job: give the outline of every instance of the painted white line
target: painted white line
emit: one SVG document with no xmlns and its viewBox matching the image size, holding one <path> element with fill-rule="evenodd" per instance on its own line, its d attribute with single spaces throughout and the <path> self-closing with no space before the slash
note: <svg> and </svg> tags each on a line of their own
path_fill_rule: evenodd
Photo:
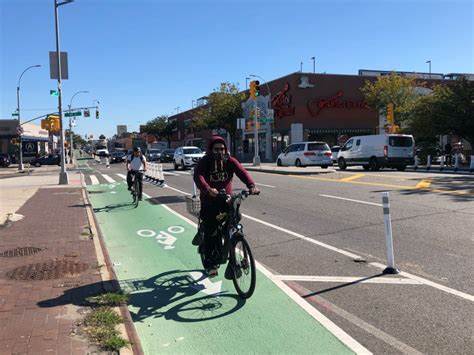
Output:
<svg viewBox="0 0 474 355">
<path fill-rule="evenodd" d="M 165 187 L 174 191 L 178 192 L 182 194 L 191 196 L 191 194 L 180 190 L 169 186 L 167 184 Z"/>
<path fill-rule="evenodd" d="M 109 176 L 105 174 L 102 174 L 102 176 L 107 182 L 112 183 L 117 182 Z"/>
<path fill-rule="evenodd" d="M 288 286 L 282 281 L 274 279 L 272 273 L 266 269 L 263 265 L 256 261 L 255 261 L 257 269 L 268 278 L 289 297 L 302 308 L 342 342 L 357 354 L 372 354 L 371 352 L 360 344 L 343 330 L 326 317 Z M 170 208 L 166 205 L 162 204 L 162 206 L 175 215 L 187 222 L 192 226 L 197 227 L 197 224 Z M 144 193 L 146 197 L 150 198 L 150 196 Z"/>
<path fill-rule="evenodd" d="M 261 264 L 259 262 L 255 261 L 257 269 L 268 278 L 298 305 L 302 308 L 342 342 L 357 354 L 371 354 L 371 352 L 359 343 L 315 308 L 307 301 L 300 296 L 297 292 L 292 289 L 282 281 L 273 278 L 274 275 Z"/>
<path fill-rule="evenodd" d="M 330 302 L 316 295 L 308 298 L 314 304 L 327 310 L 335 314 L 384 342 L 397 349 L 403 354 L 417 355 L 421 355 L 422 353 L 395 338 L 361 319 Z M 300 294 L 309 294 L 312 292 L 298 284 L 293 284 Z"/>
<path fill-rule="evenodd" d="M 94 185 L 98 185 L 99 183 L 99 182 L 98 178 L 94 175 L 89 175 L 89 176 L 91 180 L 91 184 Z"/>
<path fill-rule="evenodd" d="M 362 259 L 362 257 L 358 255 L 348 252 L 344 250 L 327 244 L 305 236 L 300 234 L 278 226 L 272 224 L 250 216 L 243 213 L 243 216 L 251 220 L 264 225 L 268 226 L 272 228 L 294 236 L 301 239 L 325 248 L 331 250 L 349 257 L 355 259 Z"/>
<path fill-rule="evenodd" d="M 418 285 L 423 284 L 416 280 L 405 278 L 382 277 L 378 277 L 370 279 L 364 279 L 368 276 L 354 277 L 325 276 L 317 276 L 295 275 L 274 275 L 273 277 L 278 280 L 285 281 L 317 282 L 347 283 L 353 283 L 359 281 L 359 283 L 365 283 L 388 284 L 407 284 Z"/>
<path fill-rule="evenodd" d="M 165 172 L 164 170 L 163 175 L 168 176 L 179 176 L 179 174 L 169 172 Z"/>
<path fill-rule="evenodd" d="M 277 188 L 275 186 L 263 184 L 261 183 L 256 183 L 256 185 L 261 186 L 272 188 Z"/>
<path fill-rule="evenodd" d="M 465 299 L 470 301 L 474 301 L 474 296 L 448 287 L 431 281 L 421 277 L 402 271 L 400 274 L 401 275 L 411 279 L 416 280 L 424 284 L 440 290 L 457 296 Z M 382 269 L 384 269 L 387 267 L 385 265 L 375 262 L 369 264 Z"/>
<path fill-rule="evenodd" d="M 191 173 L 190 172 L 176 171 L 175 172 L 175 173 L 185 175 L 191 175 Z"/>
<path fill-rule="evenodd" d="M 335 199 L 343 200 L 353 202 L 370 205 L 381 207 L 383 207 L 383 205 L 381 204 L 374 203 L 357 200 L 340 197 L 328 195 L 321 194 L 318 196 L 325 197 Z"/>
<path fill-rule="evenodd" d="M 120 177 L 121 177 L 121 178 L 126 180 L 126 175 L 122 174 L 115 174 Z"/>
</svg>

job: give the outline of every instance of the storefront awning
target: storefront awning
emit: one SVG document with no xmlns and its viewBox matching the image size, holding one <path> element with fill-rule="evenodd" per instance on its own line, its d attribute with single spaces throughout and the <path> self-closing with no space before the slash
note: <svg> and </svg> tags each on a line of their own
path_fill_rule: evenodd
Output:
<svg viewBox="0 0 474 355">
<path fill-rule="evenodd" d="M 50 141 L 49 137 L 38 137 L 26 136 L 22 136 L 22 141 L 43 141 L 48 142 Z"/>
</svg>

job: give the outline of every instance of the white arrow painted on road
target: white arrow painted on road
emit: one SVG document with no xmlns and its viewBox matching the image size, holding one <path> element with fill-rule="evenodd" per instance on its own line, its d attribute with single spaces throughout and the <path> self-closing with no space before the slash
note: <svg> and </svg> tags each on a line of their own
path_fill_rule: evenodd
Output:
<svg viewBox="0 0 474 355">
<path fill-rule="evenodd" d="M 204 274 L 201 272 L 190 272 L 190 274 L 195 281 L 197 281 L 197 285 L 193 285 L 192 287 L 208 295 L 212 295 L 221 293 L 221 291 L 222 281 L 214 282 L 214 283 L 210 281 L 210 279 L 206 277 L 203 279 Z"/>
</svg>

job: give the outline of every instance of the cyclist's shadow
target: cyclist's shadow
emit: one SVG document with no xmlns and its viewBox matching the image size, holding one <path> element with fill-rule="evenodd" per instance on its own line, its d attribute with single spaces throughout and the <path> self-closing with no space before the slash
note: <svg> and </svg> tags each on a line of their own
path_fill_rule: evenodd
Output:
<svg viewBox="0 0 474 355">
<path fill-rule="evenodd" d="M 239 297 L 225 292 L 211 295 L 199 294 L 205 287 L 200 283 L 206 279 L 201 270 L 173 270 L 155 276 L 145 280 L 128 280 L 120 281 L 121 288 L 126 292 L 130 293 L 128 302 L 133 321 L 143 321 L 149 318 L 165 317 L 166 319 L 184 322 L 197 322 L 220 318 L 232 314 L 242 307 L 246 302 Z M 201 278 L 196 280 L 191 277 L 191 272 L 202 274 Z"/>
</svg>

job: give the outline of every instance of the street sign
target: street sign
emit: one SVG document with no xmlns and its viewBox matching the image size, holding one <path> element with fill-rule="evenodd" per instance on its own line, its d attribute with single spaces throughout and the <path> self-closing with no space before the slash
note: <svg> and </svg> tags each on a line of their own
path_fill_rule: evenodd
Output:
<svg viewBox="0 0 474 355">
<path fill-rule="evenodd" d="M 55 97 L 59 96 L 59 91 L 57 90 L 50 90 L 50 96 L 57 96 Z"/>
<path fill-rule="evenodd" d="M 90 117 L 90 111 L 87 109 L 85 109 L 84 112 L 84 117 Z"/>
<path fill-rule="evenodd" d="M 17 129 L 17 134 L 19 135 L 23 134 L 24 131 L 22 127 L 20 126 L 18 126 Z"/>
<path fill-rule="evenodd" d="M 12 116 L 19 116 L 18 112 L 14 112 L 13 114 L 12 112 Z"/>
<path fill-rule="evenodd" d="M 53 79 L 58 79 L 58 68 L 57 53 L 55 52 L 49 52 L 50 66 L 50 78 Z M 65 80 L 69 79 L 68 74 L 68 56 L 67 52 L 61 52 L 60 54 L 61 66 L 61 79 Z"/>
<path fill-rule="evenodd" d="M 82 112 L 78 111 L 76 112 L 69 112 L 65 113 L 65 117 L 69 117 L 82 116 Z"/>
</svg>

